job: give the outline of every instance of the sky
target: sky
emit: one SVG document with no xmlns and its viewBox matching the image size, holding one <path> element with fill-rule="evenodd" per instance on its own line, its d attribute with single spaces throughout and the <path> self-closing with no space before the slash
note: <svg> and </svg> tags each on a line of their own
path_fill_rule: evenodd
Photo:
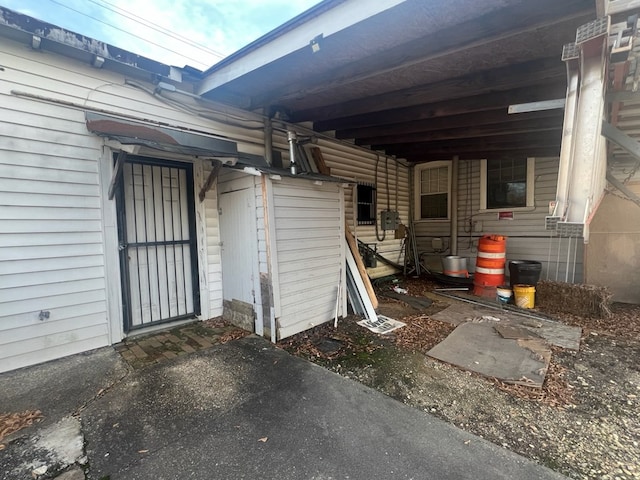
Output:
<svg viewBox="0 0 640 480">
<path fill-rule="evenodd" d="M 0 5 L 43 21 L 170 65 L 181 67 L 186 65 L 205 70 L 226 56 L 236 51 L 318 3 L 321 0 L 0 0 Z"/>
</svg>

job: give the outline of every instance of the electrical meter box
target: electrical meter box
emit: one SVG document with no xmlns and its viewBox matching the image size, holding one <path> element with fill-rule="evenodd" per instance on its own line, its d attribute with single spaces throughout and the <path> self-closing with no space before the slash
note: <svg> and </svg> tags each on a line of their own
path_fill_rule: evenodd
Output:
<svg viewBox="0 0 640 480">
<path fill-rule="evenodd" d="M 381 226 L 382 230 L 396 230 L 400 224 L 399 213 L 395 211 L 386 210 L 381 212 Z"/>
</svg>

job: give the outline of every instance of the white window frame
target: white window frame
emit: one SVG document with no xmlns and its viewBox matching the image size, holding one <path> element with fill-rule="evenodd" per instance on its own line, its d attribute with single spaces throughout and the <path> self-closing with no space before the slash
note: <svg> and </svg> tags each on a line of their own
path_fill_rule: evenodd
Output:
<svg viewBox="0 0 640 480">
<path fill-rule="evenodd" d="M 487 208 L 487 159 L 482 159 L 480 165 L 480 205 L 479 212 L 486 212 L 513 211 L 527 211 L 535 208 L 535 158 L 531 157 L 527 157 L 527 164 L 526 189 L 526 206 L 522 207 L 515 207 Z"/>
<path fill-rule="evenodd" d="M 448 161 L 437 161 L 424 163 L 415 165 L 414 170 L 414 220 L 420 222 L 449 222 L 451 218 L 451 184 L 452 162 L 447 160 Z M 447 167 L 448 184 L 447 195 L 447 218 L 421 218 L 421 174 L 424 170 L 443 167 Z"/>
</svg>

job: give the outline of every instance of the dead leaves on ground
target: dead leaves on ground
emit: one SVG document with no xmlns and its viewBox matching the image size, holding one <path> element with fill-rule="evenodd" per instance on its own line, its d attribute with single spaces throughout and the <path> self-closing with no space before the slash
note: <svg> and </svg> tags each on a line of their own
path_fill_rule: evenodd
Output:
<svg viewBox="0 0 640 480">
<path fill-rule="evenodd" d="M 402 320 L 407 325 L 399 330 L 394 331 L 396 345 L 403 348 L 424 353 L 443 340 L 455 329 L 455 326 L 433 319 L 425 315 L 403 317 Z"/>
<path fill-rule="evenodd" d="M 29 426 L 43 418 L 43 416 L 40 410 L 25 410 L 27 411 L 15 413 L 0 414 L 0 442 L 9 435 Z"/>
<path fill-rule="evenodd" d="M 549 366 L 542 388 L 534 388 L 522 385 L 509 384 L 496 379 L 492 379 L 497 388 L 514 396 L 522 399 L 534 401 L 550 406 L 558 408 L 564 408 L 572 404 L 573 400 L 573 392 L 566 379 L 566 368 L 552 361 Z"/>
</svg>

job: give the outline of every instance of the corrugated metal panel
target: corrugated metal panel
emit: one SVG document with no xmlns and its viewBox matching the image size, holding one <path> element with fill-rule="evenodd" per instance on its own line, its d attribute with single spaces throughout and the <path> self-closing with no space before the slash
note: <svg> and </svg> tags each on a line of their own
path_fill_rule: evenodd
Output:
<svg viewBox="0 0 640 480">
<path fill-rule="evenodd" d="M 278 338 L 284 338 L 330 320 L 334 317 L 339 280 L 343 270 L 344 260 L 344 235 L 341 186 L 332 184 L 315 185 L 308 181 L 292 179 L 285 179 L 273 183 L 273 194 L 278 265 L 280 316 L 278 320 Z M 321 221 L 314 224 L 314 219 Z"/>
</svg>

